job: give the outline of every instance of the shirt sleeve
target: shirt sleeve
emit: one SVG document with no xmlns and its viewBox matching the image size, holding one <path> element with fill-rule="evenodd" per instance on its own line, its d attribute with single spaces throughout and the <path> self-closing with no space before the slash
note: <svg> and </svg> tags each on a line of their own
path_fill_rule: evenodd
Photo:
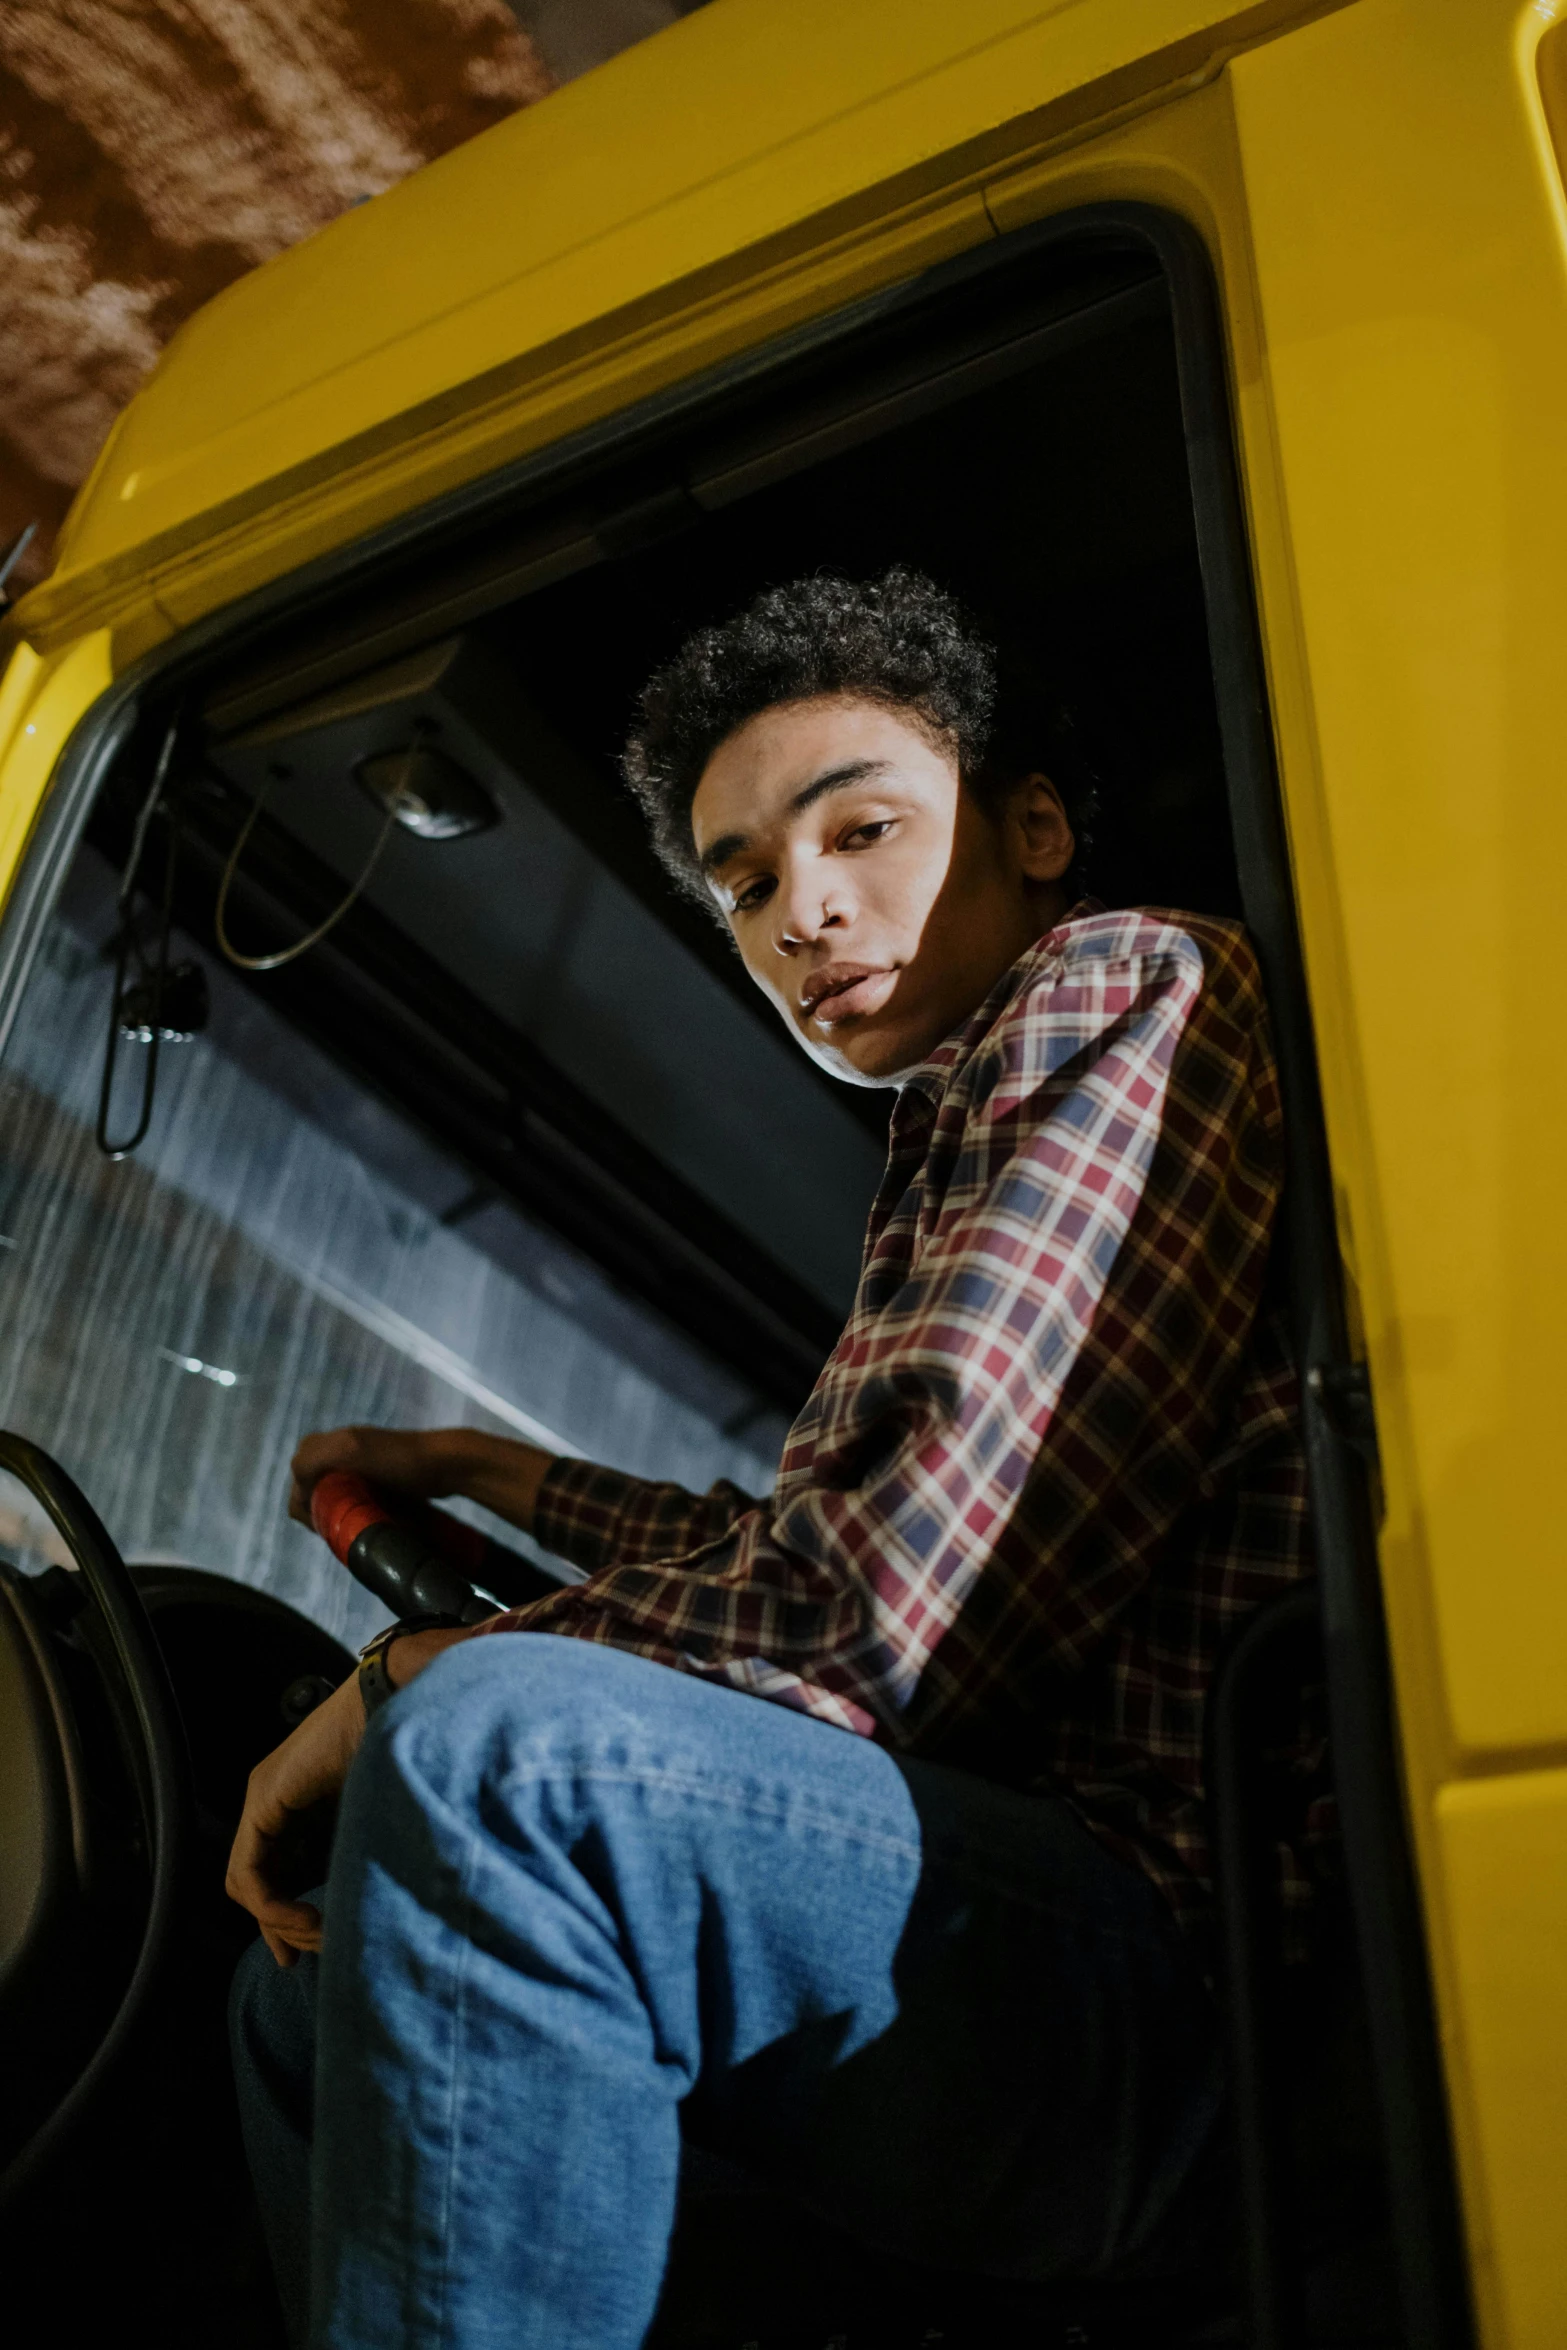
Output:
<svg viewBox="0 0 1567 2350">
<path fill-rule="evenodd" d="M 720 1538 L 746 1512 L 760 1505 L 726 1479 L 699 1496 L 673 1483 L 648 1481 L 583 1460 L 561 1457 L 547 1471 L 535 1503 L 532 1533 L 540 1545 L 592 1574 L 611 1563 L 630 1565 L 677 1559 Z"/>
<path fill-rule="evenodd" d="M 1248 948 L 1205 950 L 1173 917 L 1104 917 L 1040 964 L 939 1100 L 909 1210 L 874 1228 L 853 1316 L 788 1442 L 772 1502 L 744 1509 L 677 1560 L 643 1551 L 485 1628 L 590 1637 L 806 1710 L 847 1729 L 905 1744 L 937 1713 L 978 1705 L 1018 1664 L 1078 1670 L 1190 1496 L 1230 1395 L 1256 1309 L 1281 1164 L 1265 1019 Z M 1134 1377 L 1105 1381 L 1090 1339 L 1110 1295 L 1107 1326 L 1134 1354 Z M 1080 1390 L 1107 1416 L 1085 1430 Z"/>
</svg>

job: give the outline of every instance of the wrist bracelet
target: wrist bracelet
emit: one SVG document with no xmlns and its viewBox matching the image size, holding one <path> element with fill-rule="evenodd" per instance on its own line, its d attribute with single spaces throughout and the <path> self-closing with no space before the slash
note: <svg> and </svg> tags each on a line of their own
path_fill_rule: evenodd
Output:
<svg viewBox="0 0 1567 2350">
<path fill-rule="evenodd" d="M 432 1629 L 459 1628 L 459 1619 L 451 1614 L 435 1612 L 411 1616 L 395 1623 L 376 1635 L 360 1653 L 358 1680 L 366 1722 L 397 1693 L 389 1674 L 386 1659 L 392 1644 L 405 1634 Z"/>
</svg>

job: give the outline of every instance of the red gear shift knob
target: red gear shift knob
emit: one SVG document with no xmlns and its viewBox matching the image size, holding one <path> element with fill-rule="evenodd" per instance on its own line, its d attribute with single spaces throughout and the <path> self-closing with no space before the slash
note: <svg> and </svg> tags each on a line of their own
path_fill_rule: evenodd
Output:
<svg viewBox="0 0 1567 2350">
<path fill-rule="evenodd" d="M 357 1537 L 370 1526 L 396 1522 L 396 1516 L 366 1480 L 349 1472 L 329 1472 L 318 1479 L 311 1493 L 311 1517 L 314 1528 L 341 1563 L 347 1564 L 349 1551 Z"/>
<path fill-rule="evenodd" d="M 329 1472 L 317 1480 L 310 1497 L 311 1525 L 349 1572 L 399 1614 L 413 1607 L 446 1609 L 467 1621 L 478 1621 L 493 1608 L 474 1597 L 475 1582 L 505 1605 L 523 1605 L 560 1587 L 530 1562 L 429 1503 L 400 1495 L 394 1504 L 365 1478 L 349 1472 Z"/>
</svg>

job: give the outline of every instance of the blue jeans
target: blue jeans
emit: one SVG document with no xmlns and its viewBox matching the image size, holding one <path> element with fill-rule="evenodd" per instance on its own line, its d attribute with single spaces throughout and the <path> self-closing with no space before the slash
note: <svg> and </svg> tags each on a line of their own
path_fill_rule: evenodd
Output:
<svg viewBox="0 0 1567 2350">
<path fill-rule="evenodd" d="M 683 2135 L 780 2184 L 871 2247 L 938 2267 L 1020 2278 L 1179 2271 L 1213 2203 L 1221 2077 L 1214 2012 L 1197 1967 L 1148 1882 L 1104 1853 L 1061 1801 L 1017 1795 L 960 1772 L 904 1759 L 784 1708 L 583 1641 L 521 1634 L 464 1644 L 444 1655 L 373 1721 L 344 1793 L 330 1877 L 322 1958 L 281 1972 L 258 1942 L 236 1977 L 233 2041 L 248 2145 L 290 2320 L 303 2334 L 307 2224 L 315 2350 L 634 2350 L 654 2315 L 676 2205 Z"/>
</svg>

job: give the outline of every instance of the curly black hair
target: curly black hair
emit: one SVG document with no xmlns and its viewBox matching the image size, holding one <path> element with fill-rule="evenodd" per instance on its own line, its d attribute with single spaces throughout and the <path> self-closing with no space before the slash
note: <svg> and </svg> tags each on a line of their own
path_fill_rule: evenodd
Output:
<svg viewBox="0 0 1567 2350">
<path fill-rule="evenodd" d="M 993 805 L 1041 756 L 1045 741 L 1014 712 L 1000 739 L 996 725 L 997 658 L 953 596 L 913 569 L 895 565 L 879 578 L 861 583 L 821 574 L 766 590 L 727 624 L 696 631 L 643 688 L 621 768 L 649 823 L 655 851 L 681 890 L 716 912 L 696 861 L 689 814 L 701 776 L 715 749 L 748 720 L 779 704 L 835 693 L 852 694 L 913 717 L 952 753 L 967 787 L 982 804 Z M 1092 811 L 1092 782 L 1068 756 L 1065 780 L 1050 767 L 1084 847 L 1080 829 Z"/>
</svg>

